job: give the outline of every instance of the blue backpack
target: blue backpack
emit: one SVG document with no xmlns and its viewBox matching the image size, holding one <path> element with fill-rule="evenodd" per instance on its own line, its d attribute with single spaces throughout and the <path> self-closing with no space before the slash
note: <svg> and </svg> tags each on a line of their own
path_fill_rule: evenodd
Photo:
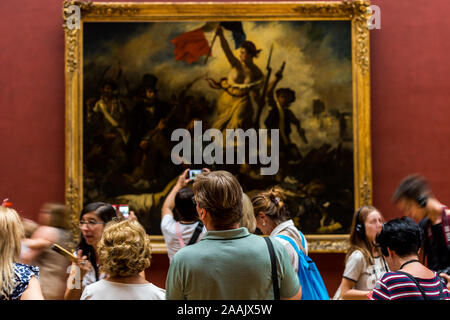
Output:
<svg viewBox="0 0 450 320">
<path fill-rule="evenodd" d="M 290 237 L 282 235 L 278 235 L 276 236 L 289 242 L 296 251 L 298 255 L 299 259 L 298 268 L 298 276 L 299 280 L 302 290 L 302 300 L 329 300 L 329 296 L 326 288 L 322 278 L 314 262 L 298 248 L 297 244 Z"/>
</svg>

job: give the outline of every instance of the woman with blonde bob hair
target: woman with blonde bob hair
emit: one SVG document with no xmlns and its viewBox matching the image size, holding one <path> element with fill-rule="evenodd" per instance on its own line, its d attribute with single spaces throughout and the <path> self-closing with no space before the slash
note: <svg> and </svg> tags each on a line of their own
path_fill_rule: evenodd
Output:
<svg viewBox="0 0 450 320">
<path fill-rule="evenodd" d="M 43 300 L 41 289 L 38 278 L 39 272 L 39 268 L 23 264 L 14 262 L 19 261 L 21 250 L 21 241 L 24 236 L 24 231 L 22 223 L 19 216 L 15 210 L 2 205 L 0 208 L 0 294 L 0 300 Z"/>
<path fill-rule="evenodd" d="M 126 220 L 120 222 L 114 221 L 110 222 L 106 225 L 99 243 L 97 247 L 97 253 L 100 264 L 101 271 L 106 274 L 106 278 L 87 286 L 83 292 L 80 300 L 165 300 L 165 290 L 158 287 L 149 282 L 139 274 L 150 266 L 151 258 L 151 250 L 150 241 L 144 229 L 137 221 L 131 220 Z"/>
</svg>

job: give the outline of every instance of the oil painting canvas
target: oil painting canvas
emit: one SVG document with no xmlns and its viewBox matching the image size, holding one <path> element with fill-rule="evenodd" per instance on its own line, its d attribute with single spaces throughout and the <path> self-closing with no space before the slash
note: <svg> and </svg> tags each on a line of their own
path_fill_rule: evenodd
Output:
<svg viewBox="0 0 450 320">
<path fill-rule="evenodd" d="M 349 232 L 352 215 L 344 214 L 354 211 L 352 64 L 351 21 L 233 21 L 229 22 L 86 22 L 83 26 L 83 169 L 84 203 L 107 200 L 114 203 L 126 203 L 142 218 L 150 234 L 160 234 L 159 224 L 161 204 L 179 174 L 186 168 L 209 168 L 213 170 L 228 170 L 237 176 L 245 192 L 250 196 L 261 190 L 277 185 L 284 189 L 288 200 L 289 211 L 298 227 L 307 234 L 344 234 Z M 278 141 L 269 138 L 265 143 L 276 143 L 278 150 L 278 172 L 270 175 L 260 175 L 260 163 L 249 164 L 249 154 L 259 151 L 247 146 L 248 155 L 242 163 L 196 163 L 190 158 L 174 164 L 171 153 L 178 141 L 172 141 L 173 131 L 182 127 L 193 134 L 195 124 L 200 125 L 202 131 L 213 128 L 223 131 L 227 129 L 279 129 Z M 234 64 L 248 58 L 250 67 L 241 74 Z M 250 81 L 239 81 L 241 76 L 248 77 Z"/>
</svg>

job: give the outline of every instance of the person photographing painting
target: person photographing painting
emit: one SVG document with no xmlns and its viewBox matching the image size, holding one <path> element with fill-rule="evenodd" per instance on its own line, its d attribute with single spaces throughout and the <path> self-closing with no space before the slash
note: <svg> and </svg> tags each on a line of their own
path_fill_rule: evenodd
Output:
<svg viewBox="0 0 450 320">
<path fill-rule="evenodd" d="M 176 252 L 187 245 L 199 242 L 206 232 L 206 229 L 200 220 L 193 199 L 194 195 L 192 189 L 186 186 L 194 180 L 189 175 L 189 169 L 186 169 L 178 178 L 176 183 L 164 201 L 161 211 L 161 229 L 167 248 L 169 260 L 171 261 Z M 204 172 L 208 172 L 210 169 L 203 169 Z"/>
<path fill-rule="evenodd" d="M 245 227 L 239 227 L 242 216 L 242 189 L 238 181 L 231 173 L 224 171 L 214 171 L 201 173 L 196 177 L 193 187 L 197 211 L 200 217 L 208 231 L 200 242 L 184 247 L 175 254 L 170 265 L 166 281 L 166 299 L 174 300 L 263 300 L 276 298 L 298 300 L 302 293 L 298 278 L 294 271 L 288 254 L 281 243 L 277 241 L 271 241 L 271 246 L 261 237 L 250 234 Z M 272 269 L 275 262 L 278 267 Z"/>
</svg>

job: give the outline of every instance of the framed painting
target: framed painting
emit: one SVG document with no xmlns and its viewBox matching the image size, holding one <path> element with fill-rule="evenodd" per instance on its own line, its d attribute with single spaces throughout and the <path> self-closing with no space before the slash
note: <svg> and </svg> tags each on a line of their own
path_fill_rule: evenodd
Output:
<svg viewBox="0 0 450 320">
<path fill-rule="evenodd" d="M 369 7 L 368 1 L 260 3 L 107 3 L 66 1 L 63 8 L 65 39 L 66 140 L 66 203 L 71 212 L 74 237 L 79 237 L 78 224 L 79 212 L 86 203 L 97 201 L 129 205 L 153 239 L 155 252 L 166 252 L 160 228 L 160 209 L 165 198 L 184 168 L 230 171 L 237 176 L 246 194 L 250 196 L 275 185 L 284 189 L 290 214 L 296 225 L 307 236 L 311 252 L 345 252 L 348 246 L 348 237 L 355 208 L 372 202 L 372 184 L 370 140 L 370 106 Z"/>
</svg>

